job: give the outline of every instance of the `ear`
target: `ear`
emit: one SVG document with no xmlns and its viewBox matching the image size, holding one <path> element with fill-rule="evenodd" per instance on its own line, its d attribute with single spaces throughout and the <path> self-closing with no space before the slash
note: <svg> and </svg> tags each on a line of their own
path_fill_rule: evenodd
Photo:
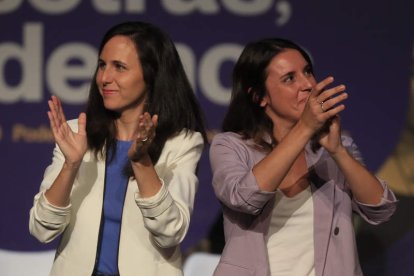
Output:
<svg viewBox="0 0 414 276">
<path fill-rule="evenodd" d="M 261 100 L 260 103 L 260 107 L 264 108 L 265 107 L 266 107 L 268 103 L 268 98 L 266 94 Z"/>
</svg>

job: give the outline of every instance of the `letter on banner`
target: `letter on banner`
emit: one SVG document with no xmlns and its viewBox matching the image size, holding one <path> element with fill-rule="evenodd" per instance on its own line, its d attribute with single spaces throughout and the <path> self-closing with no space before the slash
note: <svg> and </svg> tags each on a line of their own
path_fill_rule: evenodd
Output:
<svg viewBox="0 0 414 276">
<path fill-rule="evenodd" d="M 81 0 L 29 0 L 29 1 L 32 5 L 34 7 L 38 10 L 47 14 L 63 14 L 69 12 L 75 8 L 77 7 Z"/>
<path fill-rule="evenodd" d="M 262 14 L 268 11 L 271 7 L 273 3 L 273 0 L 254 0 L 250 1 L 240 0 L 222 0 L 222 4 L 230 11 L 231 11 L 236 14 L 241 15 L 255 15 Z"/>
<path fill-rule="evenodd" d="M 22 0 L 0 0 L 0 14 L 5 14 L 13 12 L 17 10 L 20 6 L 22 2 Z"/>
<path fill-rule="evenodd" d="M 225 87 L 221 85 L 220 80 L 220 68 L 224 61 L 231 61 L 236 62 L 239 56 L 242 51 L 242 46 L 235 44 L 221 44 L 214 47 L 207 51 L 203 57 L 200 62 L 199 71 L 199 81 L 201 86 L 201 90 L 204 91 L 204 95 L 214 103 L 222 105 L 226 105 L 229 103 L 231 96 L 231 89 Z"/>
<path fill-rule="evenodd" d="M 162 2 L 164 7 L 173 14 L 180 15 L 188 14 L 193 12 L 198 11 L 205 14 L 213 14 L 219 12 L 219 7 L 215 0 L 163 0 Z"/>
<path fill-rule="evenodd" d="M 97 54 L 95 48 L 83 43 L 68 43 L 55 50 L 49 60 L 47 68 L 47 80 L 52 94 L 56 94 L 63 102 L 73 104 L 80 104 L 86 102 L 88 95 L 88 89 L 90 85 L 91 77 L 96 67 L 96 58 Z M 81 85 L 70 85 L 69 81 L 81 82 Z M 77 64 L 70 64 L 69 61 L 77 61 Z"/>
<path fill-rule="evenodd" d="M 24 26 L 22 45 L 11 42 L 0 44 L 0 102 L 5 103 L 14 103 L 20 100 L 24 100 L 28 102 L 40 102 L 42 99 L 41 87 L 42 74 L 41 76 L 42 68 L 41 62 L 43 59 L 42 51 L 43 31 L 42 24 L 29 23 Z M 9 86 L 7 83 L 5 71 L 6 64 L 10 59 L 14 59 L 20 63 L 22 74 L 20 83 L 15 86 Z"/>
</svg>

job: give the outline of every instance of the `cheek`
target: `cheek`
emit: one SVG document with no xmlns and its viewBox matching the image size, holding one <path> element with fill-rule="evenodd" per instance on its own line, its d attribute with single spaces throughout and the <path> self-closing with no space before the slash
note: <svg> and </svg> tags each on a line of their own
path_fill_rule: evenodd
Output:
<svg viewBox="0 0 414 276">
<path fill-rule="evenodd" d="M 129 90 L 131 94 L 133 94 L 134 98 L 136 96 L 140 96 L 145 90 L 145 84 L 142 79 L 133 79 L 123 83 L 125 89 Z"/>
<path fill-rule="evenodd" d="M 137 92 L 140 93 L 145 90 L 145 84 L 143 80 L 139 79 L 140 80 L 135 80 L 132 85 Z"/>
<path fill-rule="evenodd" d="M 315 86 L 317 85 L 317 82 L 315 78 L 313 77 L 311 77 L 310 81 L 312 89 L 316 87 Z"/>
<path fill-rule="evenodd" d="M 95 80 L 96 84 L 98 84 L 99 87 L 102 82 L 101 81 L 102 77 L 101 79 L 101 74 L 99 70 L 96 74 Z"/>
</svg>

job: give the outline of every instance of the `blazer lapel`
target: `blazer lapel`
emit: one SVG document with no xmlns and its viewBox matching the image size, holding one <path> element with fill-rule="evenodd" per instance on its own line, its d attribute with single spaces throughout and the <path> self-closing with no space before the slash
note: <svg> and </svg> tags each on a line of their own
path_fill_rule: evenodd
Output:
<svg viewBox="0 0 414 276">
<path fill-rule="evenodd" d="M 333 215 L 335 192 L 335 185 L 333 180 L 326 181 L 328 179 L 328 166 L 327 162 L 321 162 L 310 171 L 310 178 L 313 197 L 314 211 L 314 247 L 315 269 L 316 275 L 323 275 L 327 256 L 331 232 L 332 231 Z"/>
</svg>

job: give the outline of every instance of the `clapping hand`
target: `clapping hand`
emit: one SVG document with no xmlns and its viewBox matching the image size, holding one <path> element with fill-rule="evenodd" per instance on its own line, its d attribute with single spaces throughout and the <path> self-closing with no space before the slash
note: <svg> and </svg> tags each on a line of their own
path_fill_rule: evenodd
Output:
<svg viewBox="0 0 414 276">
<path fill-rule="evenodd" d="M 49 118 L 50 124 L 51 129 L 55 140 L 62 152 L 65 157 L 65 161 L 67 165 L 74 166 L 79 166 L 85 153 L 87 150 L 86 121 L 86 113 L 81 113 L 78 118 L 78 132 L 76 133 L 72 131 L 68 124 L 66 120 L 60 100 L 56 96 L 52 96 L 48 103 L 50 109 L 47 113 Z"/>
<path fill-rule="evenodd" d="M 345 85 L 338 85 L 331 88 L 327 88 L 328 85 L 332 84 L 334 80 L 333 77 L 328 77 L 316 85 L 313 89 L 306 106 L 305 111 L 302 115 L 302 119 L 315 130 L 314 135 L 312 148 L 316 149 L 318 144 L 324 147 L 329 153 L 335 153 L 341 145 L 341 130 L 339 113 L 345 109 L 343 102 L 349 96 L 345 91 Z"/>
<path fill-rule="evenodd" d="M 134 142 L 131 146 L 128 152 L 128 156 L 131 161 L 135 162 L 139 162 L 142 158 L 148 154 L 148 149 L 152 142 L 155 136 L 155 131 L 157 126 L 158 120 L 158 115 L 151 116 L 147 111 L 139 117 L 137 136 Z"/>
</svg>

